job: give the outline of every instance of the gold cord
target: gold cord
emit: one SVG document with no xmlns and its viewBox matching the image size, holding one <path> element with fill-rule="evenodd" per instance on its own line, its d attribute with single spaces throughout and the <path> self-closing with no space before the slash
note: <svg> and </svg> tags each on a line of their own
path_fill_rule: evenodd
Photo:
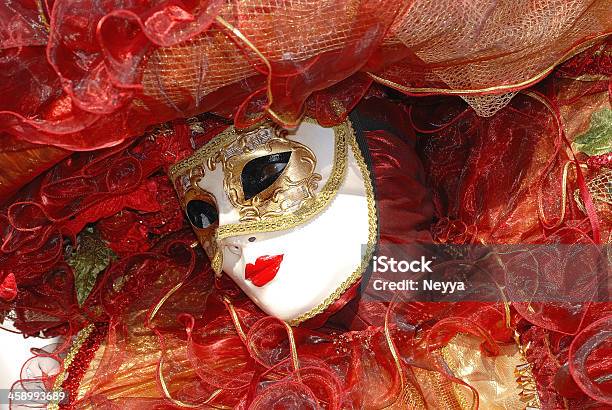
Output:
<svg viewBox="0 0 612 410">
<path fill-rule="evenodd" d="M 434 93 L 448 95 L 492 94 L 500 92 L 505 92 L 512 91 L 519 88 L 524 88 L 538 81 L 548 75 L 556 66 L 590 47 L 601 39 L 606 37 L 612 33 L 606 32 L 595 37 L 572 48 L 554 63 L 536 75 L 526 80 L 513 84 L 489 87 L 478 89 L 454 89 L 432 88 L 407 87 L 381 77 L 369 72 L 367 74 L 376 81 L 382 84 L 407 93 Z"/>
</svg>

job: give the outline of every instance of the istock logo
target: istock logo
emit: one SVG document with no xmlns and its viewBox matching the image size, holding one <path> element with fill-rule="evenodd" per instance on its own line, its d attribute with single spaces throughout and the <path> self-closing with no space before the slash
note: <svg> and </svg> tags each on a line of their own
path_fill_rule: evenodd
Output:
<svg viewBox="0 0 612 410">
<path fill-rule="evenodd" d="M 427 259 L 423 256 L 421 256 L 420 260 L 399 260 L 399 261 L 392 257 L 382 256 L 374 256 L 373 261 L 374 262 L 373 267 L 374 272 L 384 273 L 388 272 L 392 272 L 396 273 L 399 272 L 403 273 L 408 272 L 419 273 L 432 272 L 430 265 L 432 261 Z"/>
</svg>

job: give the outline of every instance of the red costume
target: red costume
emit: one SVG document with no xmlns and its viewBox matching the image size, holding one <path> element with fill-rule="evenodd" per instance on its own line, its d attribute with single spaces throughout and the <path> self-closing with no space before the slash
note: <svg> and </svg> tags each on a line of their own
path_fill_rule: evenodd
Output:
<svg viewBox="0 0 612 410">
<path fill-rule="evenodd" d="M 39 377 L 23 376 L 19 388 L 41 382 L 48 391 L 68 391 L 68 400 L 50 405 L 63 408 L 324 408 L 517 408 L 606 408 L 612 405 L 612 304 L 594 288 L 577 284 L 585 303 L 461 302 L 377 302 L 358 297 L 353 286 L 321 314 L 294 328 L 264 313 L 226 277 L 216 278 L 185 217 L 167 171 L 230 125 L 242 130 L 267 119 L 289 129 L 307 115 L 328 128 L 352 117 L 356 133 L 362 135 L 376 196 L 379 244 L 608 244 L 612 235 L 610 127 L 611 11 L 606 1 L 475 3 L 362 1 L 332 2 L 233 2 L 13 1 L 0 5 L 0 83 L 4 92 L 0 108 L 0 156 L 4 168 L 0 178 L 0 309 L 24 335 L 63 336 L 64 343 L 40 353 L 25 366 Z"/>
</svg>

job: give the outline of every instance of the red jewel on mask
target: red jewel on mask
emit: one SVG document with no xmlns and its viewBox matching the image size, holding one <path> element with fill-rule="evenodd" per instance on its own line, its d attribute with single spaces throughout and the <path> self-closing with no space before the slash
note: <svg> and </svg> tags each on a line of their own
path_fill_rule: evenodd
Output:
<svg viewBox="0 0 612 410">
<path fill-rule="evenodd" d="M 8 273 L 5 277 L 3 281 L 0 285 L 0 299 L 7 301 L 11 301 L 15 298 L 17 294 L 17 290 L 16 279 L 13 273 Z"/>
<path fill-rule="evenodd" d="M 271 281 L 276 275 L 279 269 L 284 256 L 283 254 L 271 256 L 265 255 L 257 258 L 255 264 L 248 263 L 245 269 L 245 279 L 251 281 L 255 286 L 262 287 Z"/>
</svg>

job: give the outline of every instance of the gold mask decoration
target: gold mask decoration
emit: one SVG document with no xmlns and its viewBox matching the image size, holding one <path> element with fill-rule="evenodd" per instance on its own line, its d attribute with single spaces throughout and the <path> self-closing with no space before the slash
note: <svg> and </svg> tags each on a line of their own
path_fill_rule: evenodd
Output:
<svg viewBox="0 0 612 410">
<path fill-rule="evenodd" d="M 187 213 L 189 219 L 196 235 L 205 252 L 209 255 L 216 255 L 218 248 L 215 239 L 215 234 L 219 223 L 216 202 L 214 196 L 198 187 L 194 184 L 195 188 L 187 190 L 183 199 L 183 207 Z"/>
<path fill-rule="evenodd" d="M 287 131 L 263 126 L 253 131 L 245 133 L 223 150 L 220 159 L 225 172 L 224 188 L 231 203 L 240 211 L 240 222 L 257 221 L 274 216 L 278 216 L 296 209 L 306 200 L 314 197 L 317 184 L 321 179 L 321 175 L 315 173 L 316 159 L 314 154 L 308 147 L 286 138 Z M 250 186 L 268 180 L 271 184 L 257 193 L 257 188 L 248 189 Z"/>
<path fill-rule="evenodd" d="M 220 133 L 190 157 L 174 165 L 168 172 L 201 244 L 209 255 L 215 272 L 220 273 L 222 265 L 222 254 L 218 248 L 217 241 L 234 236 L 262 232 L 270 232 L 290 229 L 305 223 L 325 209 L 336 194 L 345 176 L 347 157 L 347 136 L 352 135 L 348 122 L 334 127 L 335 138 L 333 168 L 323 187 L 317 191 L 322 176 L 314 171 L 318 160 L 312 150 L 299 142 L 287 138 L 288 132 L 268 123 L 246 131 L 238 131 L 231 127 Z M 223 187 L 229 201 L 239 214 L 239 221 L 218 226 L 218 216 L 214 211 L 218 209 L 213 196 L 197 185 L 207 172 L 215 171 L 220 164 L 223 170 Z"/>
</svg>

